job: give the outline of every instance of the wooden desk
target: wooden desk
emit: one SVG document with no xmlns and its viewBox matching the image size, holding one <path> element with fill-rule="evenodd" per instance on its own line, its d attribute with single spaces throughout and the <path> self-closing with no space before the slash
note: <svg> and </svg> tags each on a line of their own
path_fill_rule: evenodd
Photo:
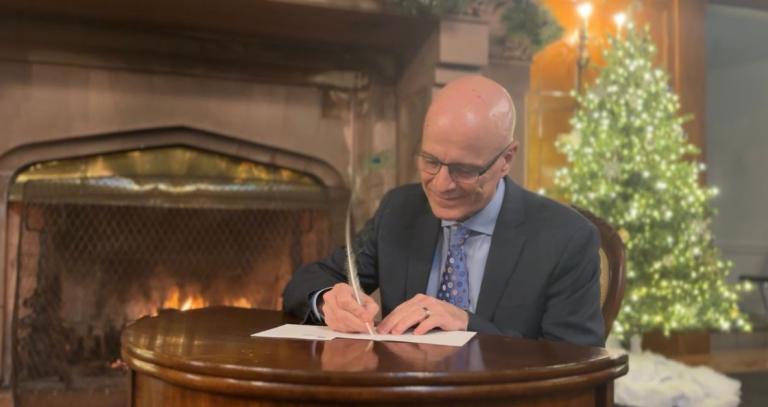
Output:
<svg viewBox="0 0 768 407">
<path fill-rule="evenodd" d="M 428 345 L 338 339 L 326 342 L 314 341 L 250 338 L 251 333 L 297 320 L 278 312 L 221 307 L 215 307 L 184 312 L 168 311 L 154 317 L 139 320 L 125 330 L 122 337 L 122 356 L 132 370 L 132 406 L 184 406 L 254 406 L 337 405 L 341 404 L 445 406 L 457 405 L 488 406 L 601 406 L 612 405 L 612 381 L 627 372 L 627 356 L 611 354 L 600 348 L 582 347 L 561 343 L 478 334 L 462 348 Z"/>
</svg>

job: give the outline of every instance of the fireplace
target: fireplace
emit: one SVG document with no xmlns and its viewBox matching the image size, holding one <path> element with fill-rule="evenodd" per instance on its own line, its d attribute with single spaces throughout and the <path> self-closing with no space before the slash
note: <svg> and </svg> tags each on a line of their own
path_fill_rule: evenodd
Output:
<svg viewBox="0 0 768 407">
<path fill-rule="evenodd" d="M 126 325 L 144 316 L 215 305 L 281 309 L 281 292 L 296 267 L 321 256 L 331 249 L 334 222 L 331 208 L 340 206 L 344 193 L 326 185 L 313 174 L 183 146 L 168 146 L 36 163 L 19 172 L 11 186 L 8 208 L 9 241 L 16 242 L 15 250 L 9 252 L 9 262 L 17 266 L 12 335 L 14 388 L 17 405 L 65 405 L 70 402 L 123 406 L 128 398 L 128 373 L 120 359 L 120 332 Z"/>
</svg>

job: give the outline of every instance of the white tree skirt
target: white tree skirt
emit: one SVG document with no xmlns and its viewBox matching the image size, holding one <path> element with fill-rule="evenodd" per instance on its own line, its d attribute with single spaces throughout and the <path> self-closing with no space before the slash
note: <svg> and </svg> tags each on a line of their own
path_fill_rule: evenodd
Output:
<svg viewBox="0 0 768 407">
<path fill-rule="evenodd" d="M 646 351 L 642 352 L 634 350 L 628 353 L 629 361 L 629 373 L 615 381 L 614 396 L 615 403 L 628 406 L 673 407 L 723 407 L 738 406 L 740 401 L 741 383 L 717 372 L 708 367 L 692 367 L 669 359 L 661 355 Z M 625 351 L 613 338 L 609 338 L 606 348 L 612 351 Z"/>
</svg>

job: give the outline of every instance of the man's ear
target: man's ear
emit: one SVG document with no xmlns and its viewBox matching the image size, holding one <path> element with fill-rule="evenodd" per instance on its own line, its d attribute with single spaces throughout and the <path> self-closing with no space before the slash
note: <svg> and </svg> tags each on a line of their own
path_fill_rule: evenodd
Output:
<svg viewBox="0 0 768 407">
<path fill-rule="evenodd" d="M 517 140 L 514 140 L 511 145 L 509 149 L 502 156 L 504 162 L 503 173 L 506 174 L 511 170 L 511 164 L 513 160 L 517 153 L 518 148 L 518 144 Z"/>
</svg>

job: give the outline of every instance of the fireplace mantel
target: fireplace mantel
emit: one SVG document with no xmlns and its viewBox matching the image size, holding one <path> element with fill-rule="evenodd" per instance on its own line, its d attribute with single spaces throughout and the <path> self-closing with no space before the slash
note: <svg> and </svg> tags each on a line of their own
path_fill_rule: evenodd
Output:
<svg viewBox="0 0 768 407">
<path fill-rule="evenodd" d="M 368 47 L 394 54 L 409 55 L 421 44 L 437 25 L 438 21 L 434 18 L 416 17 L 388 12 L 376 2 L 366 1 L 328 1 L 230 0 L 204 1 L 172 0 L 124 0 L 112 1 L 90 0 L 6 0 L 0 6 L 0 11 L 23 15 L 34 15 L 73 18 L 82 20 L 143 26 L 149 28 L 188 30 L 236 34 L 246 37 L 270 38 L 299 43 L 322 44 L 348 48 Z"/>
</svg>

